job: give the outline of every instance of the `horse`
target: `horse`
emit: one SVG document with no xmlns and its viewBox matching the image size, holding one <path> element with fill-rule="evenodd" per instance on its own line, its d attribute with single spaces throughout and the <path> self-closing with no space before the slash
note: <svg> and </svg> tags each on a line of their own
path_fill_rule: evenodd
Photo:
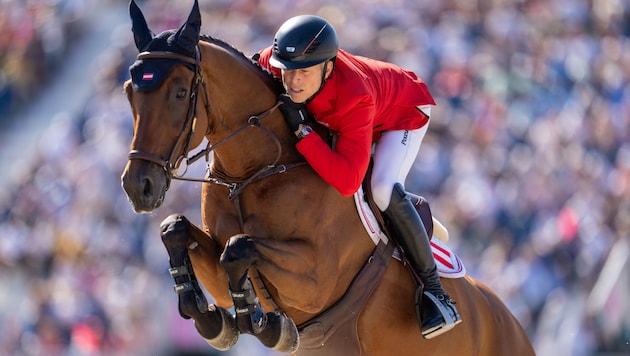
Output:
<svg viewBox="0 0 630 356">
<path fill-rule="evenodd" d="M 135 124 L 128 159 L 121 178 L 122 186 L 135 213 L 147 213 L 159 208 L 173 179 L 202 181 L 201 206 L 202 227 L 195 226 L 182 214 L 172 214 L 162 222 L 160 235 L 168 253 L 180 315 L 192 320 L 198 333 L 216 350 L 227 350 L 234 346 L 243 332 L 253 335 L 267 348 L 296 355 L 452 355 L 534 355 L 534 350 L 523 328 L 497 295 L 483 283 L 469 276 L 442 280 L 443 286 L 457 304 L 463 322 L 447 333 L 432 339 L 422 338 L 415 311 L 416 283 L 404 263 L 392 258 L 392 241 L 374 243 L 363 226 L 353 199 L 344 197 L 320 178 L 295 149 L 296 137 L 289 130 L 278 108 L 279 83 L 250 57 L 223 41 L 200 33 L 201 17 L 196 0 L 186 22 L 179 29 L 167 30 L 156 36 L 151 32 L 139 7 L 131 0 L 129 7 L 138 58 L 130 68 L 131 79 L 123 83 Z M 206 177 L 190 178 L 180 171 L 202 157 L 208 162 Z M 214 304 L 208 303 L 201 286 L 214 298 Z"/>
</svg>

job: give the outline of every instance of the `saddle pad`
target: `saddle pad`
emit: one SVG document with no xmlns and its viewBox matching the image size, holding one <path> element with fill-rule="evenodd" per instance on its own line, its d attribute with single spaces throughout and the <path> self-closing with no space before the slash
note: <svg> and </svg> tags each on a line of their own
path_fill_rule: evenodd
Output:
<svg viewBox="0 0 630 356">
<path fill-rule="evenodd" d="M 465 276 L 466 272 L 465 267 L 459 257 L 444 243 L 439 239 L 434 236 L 431 240 L 431 247 L 438 271 L 440 276 L 446 278 L 459 278 Z M 358 213 L 363 224 L 368 234 L 376 246 L 380 240 L 387 244 L 388 238 L 381 229 L 375 216 L 364 197 L 362 185 L 354 195 L 354 198 Z M 397 260 L 401 260 L 401 255 L 400 250 L 396 248 L 393 255 Z"/>
</svg>

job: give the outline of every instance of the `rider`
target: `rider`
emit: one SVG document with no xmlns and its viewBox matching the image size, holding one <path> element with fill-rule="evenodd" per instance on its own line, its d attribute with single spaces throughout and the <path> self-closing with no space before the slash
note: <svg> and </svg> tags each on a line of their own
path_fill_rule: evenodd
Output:
<svg viewBox="0 0 630 356">
<path fill-rule="evenodd" d="M 280 106 L 289 127 L 298 137 L 297 149 L 321 177 L 345 196 L 351 196 L 357 191 L 367 171 L 374 142 L 372 188 L 374 201 L 393 226 L 398 242 L 414 272 L 424 284 L 424 293 L 419 285 L 415 299 L 418 319 L 424 338 L 432 338 L 449 330 L 462 320 L 453 303 L 441 285 L 427 235 L 421 219 L 405 191 L 403 184 L 415 159 L 428 126 L 431 106 L 435 103 L 425 83 L 414 74 L 392 64 L 352 55 L 338 48 L 337 34 L 331 24 L 320 16 L 303 15 L 290 18 L 278 29 L 272 46 L 261 51 L 258 60 L 260 64 L 281 79 L 286 92 L 279 97 L 285 103 Z M 319 135 L 313 134 L 307 120 L 307 111 L 316 121 L 339 135 L 333 150 Z"/>
</svg>

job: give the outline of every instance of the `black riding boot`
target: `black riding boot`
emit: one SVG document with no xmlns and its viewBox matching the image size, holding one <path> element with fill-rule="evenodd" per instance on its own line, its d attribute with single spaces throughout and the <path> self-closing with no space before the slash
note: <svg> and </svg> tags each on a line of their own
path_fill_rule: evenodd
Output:
<svg viewBox="0 0 630 356">
<path fill-rule="evenodd" d="M 418 319 L 422 332 L 423 337 L 429 339 L 439 335 L 453 328 L 457 323 L 461 322 L 461 318 L 450 298 L 444 290 L 440 281 L 427 234 L 423 224 L 416 210 L 401 184 L 397 183 L 394 188 L 389 206 L 384 212 L 392 226 L 398 243 L 403 250 L 405 256 L 412 269 L 419 277 L 424 285 L 424 292 L 419 285 L 416 295 L 416 304 Z"/>
</svg>

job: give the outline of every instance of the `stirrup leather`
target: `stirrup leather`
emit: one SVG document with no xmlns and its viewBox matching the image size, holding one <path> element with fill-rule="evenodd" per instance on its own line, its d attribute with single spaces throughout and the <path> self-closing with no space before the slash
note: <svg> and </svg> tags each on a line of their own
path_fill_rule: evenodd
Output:
<svg viewBox="0 0 630 356">
<path fill-rule="evenodd" d="M 423 296 L 427 298 L 435 307 L 439 312 L 443 319 L 443 323 L 439 325 L 426 329 L 422 329 L 422 334 L 426 339 L 430 339 L 440 335 L 448 331 L 462 321 L 460 316 L 453 304 L 455 303 L 447 296 L 443 295 L 434 295 L 428 291 L 424 291 Z"/>
</svg>

